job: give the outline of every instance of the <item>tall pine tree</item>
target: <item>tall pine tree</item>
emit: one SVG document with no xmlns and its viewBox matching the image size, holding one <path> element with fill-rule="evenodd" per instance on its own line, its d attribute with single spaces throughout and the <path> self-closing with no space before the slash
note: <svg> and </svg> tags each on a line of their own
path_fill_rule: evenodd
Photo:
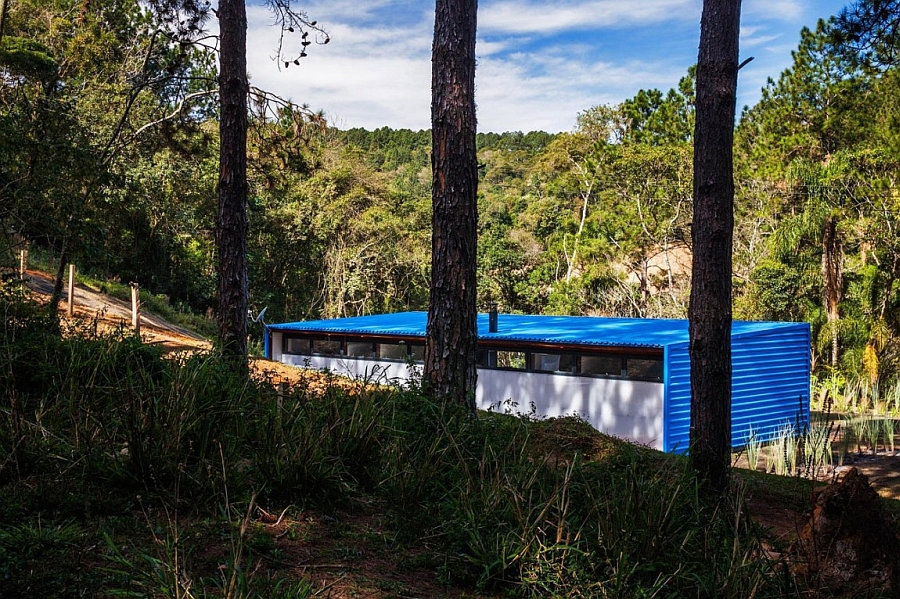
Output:
<svg viewBox="0 0 900 599">
<path fill-rule="evenodd" d="M 436 0 L 432 66 L 432 170 L 433 174 L 432 267 L 425 359 L 425 379 L 435 396 L 444 400 L 461 403 L 474 413 L 475 405 L 477 334 L 476 292 L 477 234 L 477 202 L 476 120 L 474 92 L 477 0 Z"/>
<path fill-rule="evenodd" d="M 696 84 L 696 119 L 694 139 L 694 212 L 692 227 L 693 253 L 692 285 L 689 309 L 689 323 L 692 401 L 691 414 L 691 463 L 712 492 L 722 492 L 727 485 L 730 459 L 731 415 L 731 352 L 732 292 L 731 288 L 734 190 L 733 169 L 733 142 L 737 76 L 740 0 L 704 0 Z"/>
</svg>

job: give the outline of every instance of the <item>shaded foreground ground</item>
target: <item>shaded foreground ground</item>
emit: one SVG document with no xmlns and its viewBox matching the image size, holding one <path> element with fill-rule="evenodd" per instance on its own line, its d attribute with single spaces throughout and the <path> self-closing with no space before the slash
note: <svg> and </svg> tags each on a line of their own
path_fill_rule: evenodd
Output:
<svg viewBox="0 0 900 599">
<path fill-rule="evenodd" d="M 296 506 L 259 505 L 249 520 L 257 537 L 277 549 L 256 565 L 263 570 L 287 572 L 310 581 L 323 596 L 340 597 L 452 597 L 472 594 L 447 588 L 435 575 L 442 565 L 429 562 L 433 555 L 426 543 L 415 548 L 404 547 L 391 537 L 391 526 L 384 522 L 384 507 L 361 500 L 355 504 L 331 513 L 305 511 Z M 770 530 L 773 553 L 795 541 L 810 508 L 809 502 L 785 503 L 781 495 L 773 496 L 766 485 L 755 485 L 753 475 L 741 474 L 747 481 L 749 508 L 754 519 Z M 75 295 L 75 317 L 79 319 L 97 319 L 101 326 L 118 326 L 131 320 L 131 309 L 128 304 L 83 286 L 78 286 Z M 850 456 L 842 468 L 856 467 L 867 475 L 881 496 L 900 499 L 900 457 L 885 455 Z M 209 341 L 144 311 L 141 324 L 142 339 L 147 343 L 159 344 L 172 351 L 209 349 Z M 254 371 L 276 383 L 283 381 L 300 382 L 310 387 L 329 384 L 339 380 L 255 357 L 253 363 Z M 52 292 L 52 280 L 42 273 L 29 272 L 30 285 L 40 296 Z M 208 558 L 212 563 L 225 558 L 225 549 L 210 547 Z M 785 479 L 785 485 L 807 489 L 807 483 L 796 479 Z M 67 308 L 65 295 L 60 307 L 63 317 Z"/>
</svg>

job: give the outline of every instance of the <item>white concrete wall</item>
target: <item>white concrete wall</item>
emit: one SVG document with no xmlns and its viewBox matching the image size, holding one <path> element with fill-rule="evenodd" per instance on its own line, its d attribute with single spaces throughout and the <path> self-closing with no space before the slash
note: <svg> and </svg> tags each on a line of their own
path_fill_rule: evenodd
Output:
<svg viewBox="0 0 900 599">
<path fill-rule="evenodd" d="M 283 345 L 282 340 L 284 335 L 280 332 L 272 331 L 269 348 L 270 355 L 272 360 L 278 362 L 283 362 L 283 354 L 282 349 Z"/>
<path fill-rule="evenodd" d="M 621 379 L 488 369 L 479 369 L 476 402 L 479 409 L 526 414 L 533 413 L 538 416 L 551 417 L 578 414 L 600 431 L 644 444 L 657 449 L 663 449 L 664 388 L 662 383 Z M 411 367 L 404 362 L 349 358 L 282 354 L 281 333 L 274 333 L 271 347 L 272 359 L 288 364 L 315 369 L 327 369 L 333 372 L 366 379 L 375 383 L 399 384 L 410 379 L 414 369 L 416 376 L 421 376 L 421 364 Z"/>
<path fill-rule="evenodd" d="M 659 449 L 663 448 L 664 388 L 663 383 L 612 378 L 604 378 L 502 370 L 479 369 L 476 399 L 479 408 L 503 412 L 510 406 L 515 413 L 531 413 L 533 402 L 535 415 L 550 417 L 578 414 L 600 431 Z M 508 399 L 518 405 L 504 404 Z"/>
</svg>

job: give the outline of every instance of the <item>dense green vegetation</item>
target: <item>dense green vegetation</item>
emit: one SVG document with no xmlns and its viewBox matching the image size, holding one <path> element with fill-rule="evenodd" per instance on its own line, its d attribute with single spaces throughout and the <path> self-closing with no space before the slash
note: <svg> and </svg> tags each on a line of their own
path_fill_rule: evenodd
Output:
<svg viewBox="0 0 900 599">
<path fill-rule="evenodd" d="M 0 596 L 309 596 L 311 583 L 283 569 L 282 543 L 257 521 L 254 505 L 329 516 L 372 508 L 386 514 L 384 552 L 415 550 L 416 560 L 447 588 L 525 596 L 629 596 L 778 597 L 803 593 L 766 552 L 744 509 L 740 476 L 721 504 L 706 505 L 685 462 L 608 439 L 575 419 L 535 421 L 494 414 L 473 418 L 432 401 L 418 389 L 313 389 L 237 377 L 215 353 L 168 358 L 123 331 L 102 334 L 89 324 L 62 331 L 54 312 L 30 303 L 16 282 L 0 285 L 4 322 L 0 353 Z M 175 313 L 204 315 L 215 305 L 214 236 L 218 148 L 214 55 L 166 35 L 135 0 L 18 0 L 10 4 L 0 51 L 0 264 L 4 278 L 24 246 L 55 270 L 70 261 L 111 288 L 132 280 Z M 852 405 L 878 404 L 878 387 L 898 381 L 900 241 L 896 232 L 900 78 L 892 64 L 869 65 L 860 55 L 834 49 L 830 23 L 802 32 L 792 67 L 767 85 L 758 104 L 744 110 L 736 131 L 735 313 L 744 318 L 807 320 L 813 325 L 813 359 L 824 405 L 858 394 Z M 479 133 L 479 307 L 496 302 L 503 311 L 684 317 L 689 287 L 694 71 L 690 68 L 674 90 L 644 90 L 619 105 L 586 107 L 569 133 Z M 330 129 L 319 114 L 254 93 L 250 135 L 250 304 L 274 321 L 426 308 L 428 296 L 431 200 L 430 131 Z M 777 501 L 807 497 L 808 486 L 795 479 Z"/>
<path fill-rule="evenodd" d="M 124 332 L 98 333 L 90 324 L 60 334 L 57 323 L 16 289 L 5 289 L 0 304 L 6 316 L 0 358 L 0 597 L 130 596 L 135 597 L 306 597 L 316 590 L 298 567 L 311 558 L 295 536 L 308 534 L 307 517 L 334 522 L 373 510 L 385 516 L 378 543 L 366 545 L 368 552 L 382 552 L 392 564 L 406 560 L 410 571 L 423 570 L 446 591 L 527 596 L 645 597 L 651 595 L 743 598 L 796 596 L 797 588 L 761 550 L 762 538 L 742 507 L 747 488 L 737 482 L 732 495 L 718 505 L 705 505 L 688 462 L 605 437 L 575 418 L 540 421 L 492 413 L 472 420 L 461 406 L 437 404 L 418 388 L 337 387 L 277 386 L 264 376 L 249 381 L 236 375 L 218 355 L 201 354 L 173 359 Z M 359 542 L 334 530 L 334 545 L 315 544 L 324 554 L 311 557 L 331 570 L 352 572 Z M 796 478 L 778 500 L 792 502 L 805 497 L 809 487 Z M 279 512 L 288 523 L 277 529 L 269 526 Z"/>
<path fill-rule="evenodd" d="M 167 296 L 175 308 L 203 313 L 214 304 L 214 230 L 217 132 L 213 102 L 215 57 L 200 48 L 185 48 L 161 34 L 136 2 L 98 2 L 92 11 L 79 11 L 74 1 L 12 2 L 0 57 L 6 75 L 0 88 L 0 188 L 2 194 L 3 260 L 11 266 L 22 243 L 99 277 L 138 282 L 152 293 Z M 814 30 L 804 30 L 791 68 L 768 84 L 759 103 L 744 110 L 737 129 L 737 202 L 735 252 L 736 313 L 743 318 L 807 320 L 813 324 L 815 370 L 884 381 L 897 375 L 900 245 L 896 231 L 898 152 L 896 133 L 898 79 L 895 67 L 872 68 L 830 44 L 832 24 L 823 22 Z M 620 105 L 585 108 L 571 133 L 479 133 L 477 140 L 480 164 L 479 305 L 520 312 L 684 317 L 689 286 L 693 68 L 673 90 L 643 90 Z M 402 130 L 334 130 L 305 108 L 259 102 L 252 119 L 250 139 L 251 217 L 250 253 L 251 305 L 274 321 L 426 308 L 430 249 L 430 132 Z"/>
<path fill-rule="evenodd" d="M 22 243 L 98 277 L 138 282 L 152 293 L 167 296 L 176 309 L 203 313 L 214 304 L 214 228 L 217 132 L 212 96 L 215 58 L 199 48 L 187 49 L 161 35 L 135 2 L 99 2 L 96 10 L 80 12 L 72 0 L 49 3 L 25 0 L 11 4 L 0 60 L 7 74 L 0 89 L 0 183 L 4 262 L 11 266 Z M 821 22 L 816 30 L 804 30 L 791 68 L 768 84 L 759 103 L 744 110 L 737 129 L 737 202 L 735 252 L 736 313 L 743 318 L 807 320 L 813 324 L 815 370 L 880 381 L 897 375 L 900 250 L 896 230 L 898 152 L 896 68 L 872 68 L 830 44 L 832 24 Z M 579 114 L 572 133 L 479 133 L 477 141 L 480 162 L 478 304 L 519 312 L 684 317 L 689 286 L 693 68 L 673 90 L 644 90 L 617 106 L 594 106 Z M 251 305 L 274 321 L 426 308 L 430 251 L 430 135 L 429 131 L 332 129 L 305 108 L 258 103 L 250 131 L 251 224 L 250 247 Z"/>
</svg>

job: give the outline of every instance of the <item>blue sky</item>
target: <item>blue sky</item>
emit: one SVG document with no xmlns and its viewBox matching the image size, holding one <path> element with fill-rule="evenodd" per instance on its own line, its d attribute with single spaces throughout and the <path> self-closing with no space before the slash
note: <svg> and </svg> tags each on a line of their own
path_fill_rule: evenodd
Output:
<svg viewBox="0 0 900 599">
<path fill-rule="evenodd" d="M 479 131 L 571 131 L 579 112 L 598 104 L 618 104 L 641 89 L 674 87 L 696 61 L 702 0 L 479 0 L 476 87 Z M 300 65 L 281 70 L 274 60 L 278 35 L 265 5 L 248 6 L 248 66 L 253 84 L 326 113 L 331 124 L 343 129 L 353 127 L 427 129 L 430 125 L 430 67 L 434 3 L 427 0 L 295 0 L 295 4 L 326 29 L 332 39 L 327 46 L 312 45 Z M 803 26 L 814 27 L 817 20 L 837 13 L 847 3 L 843 0 L 743 0 L 740 58 L 755 57 L 739 74 L 738 109 L 755 103 L 768 77 L 776 78 L 789 65 Z"/>
</svg>

